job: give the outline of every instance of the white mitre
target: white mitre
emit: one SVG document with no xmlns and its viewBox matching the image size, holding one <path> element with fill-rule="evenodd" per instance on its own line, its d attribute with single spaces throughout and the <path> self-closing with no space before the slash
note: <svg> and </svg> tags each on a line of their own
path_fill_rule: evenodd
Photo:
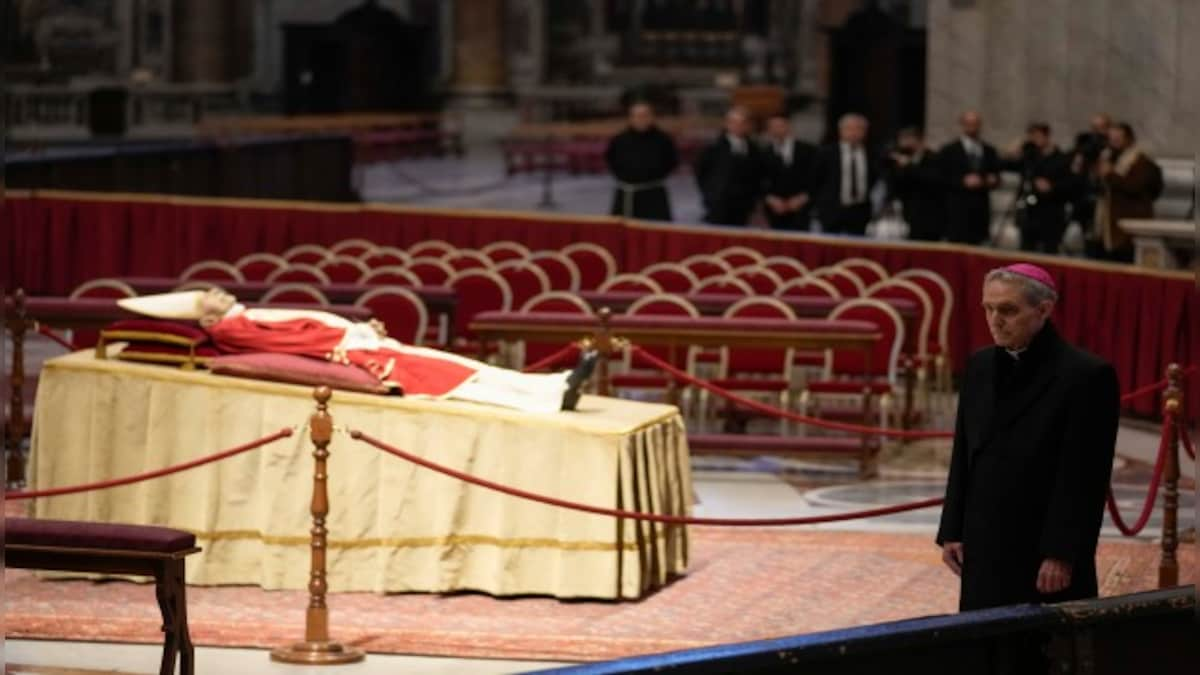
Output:
<svg viewBox="0 0 1200 675">
<path fill-rule="evenodd" d="M 117 302 L 120 307 L 135 313 L 156 318 L 184 320 L 197 320 L 201 318 L 202 314 L 200 301 L 208 291 L 200 290 L 185 291 L 132 297 L 119 299 Z"/>
</svg>

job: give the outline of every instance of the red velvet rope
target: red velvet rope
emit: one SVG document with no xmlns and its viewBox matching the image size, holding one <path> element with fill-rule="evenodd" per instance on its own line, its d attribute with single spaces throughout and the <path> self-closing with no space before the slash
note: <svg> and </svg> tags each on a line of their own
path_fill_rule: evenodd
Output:
<svg viewBox="0 0 1200 675">
<path fill-rule="evenodd" d="M 1113 521 L 1120 532 L 1126 536 L 1133 536 L 1141 532 L 1147 524 L 1155 506 L 1158 491 L 1165 465 L 1165 461 L 1169 448 L 1169 424 L 1173 423 L 1172 416 L 1166 415 L 1163 421 L 1160 436 L 1160 444 L 1147 496 L 1137 521 L 1131 527 L 1126 523 L 1121 515 L 1110 484 L 1106 496 L 1106 505 Z"/>
<path fill-rule="evenodd" d="M 80 348 L 75 345 L 65 338 L 51 329 L 43 325 L 38 324 L 36 329 L 39 334 L 49 338 L 70 351 L 76 351 Z"/>
<path fill-rule="evenodd" d="M 521 371 L 527 373 L 540 371 L 568 361 L 575 358 L 579 348 L 574 344 L 569 344 L 558 351 L 534 363 L 523 368 Z"/>
<path fill-rule="evenodd" d="M 1196 460 L 1196 454 L 1191 437 L 1186 426 L 1181 423 L 1178 427 L 1181 443 L 1188 455 L 1192 460 Z"/>
<path fill-rule="evenodd" d="M 818 516 L 757 519 L 747 519 L 695 517 L 655 514 L 594 506 L 552 497 L 507 486 L 471 475 L 430 461 L 385 443 L 360 431 L 350 431 L 351 438 L 361 441 L 387 453 L 431 470 L 471 484 L 512 496 L 566 509 L 619 518 L 670 524 L 735 526 L 776 526 L 816 524 L 882 516 L 941 505 L 945 501 L 941 498 L 932 498 L 913 502 L 866 510 Z"/>
<path fill-rule="evenodd" d="M 241 445 L 184 463 L 126 477 L 79 485 L 28 491 L 5 492 L 4 501 L 56 496 L 105 489 L 132 484 L 180 472 L 220 460 L 260 447 L 283 438 L 290 437 L 294 432 L 290 429 L 285 428 L 272 434 L 246 444 Z"/>
<path fill-rule="evenodd" d="M 1145 394 L 1165 389 L 1169 384 L 1168 380 L 1164 379 L 1131 391 L 1121 396 L 1121 402 L 1124 403 Z M 1193 365 L 1186 368 L 1181 372 L 1181 376 L 1185 377 L 1195 373 L 1197 369 L 1197 365 Z"/>
</svg>

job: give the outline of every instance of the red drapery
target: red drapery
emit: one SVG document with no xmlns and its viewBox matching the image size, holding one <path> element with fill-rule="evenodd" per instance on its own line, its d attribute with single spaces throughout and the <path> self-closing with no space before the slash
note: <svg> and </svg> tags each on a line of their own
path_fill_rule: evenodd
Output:
<svg viewBox="0 0 1200 675">
<path fill-rule="evenodd" d="M 425 239 L 442 239 L 459 246 L 475 247 L 506 238 L 536 249 L 557 249 L 575 241 L 593 241 L 612 251 L 623 269 L 636 270 L 648 264 L 741 244 L 769 254 L 792 256 L 812 268 L 855 255 L 876 260 L 893 272 L 912 267 L 929 268 L 944 276 L 956 293 L 950 344 L 957 370 L 969 352 L 990 342 L 978 300 L 983 277 L 991 268 L 1030 258 L 1054 274 L 1062 296 L 1055 319 L 1065 338 L 1112 361 L 1125 391 L 1160 378 L 1169 362 L 1189 364 L 1200 361 L 1200 305 L 1191 276 L 1052 257 L 1026 255 L 945 244 L 915 245 L 777 233 L 755 230 L 655 224 L 601 217 L 413 209 L 383 205 L 355 205 L 52 192 L 10 194 L 4 203 L 0 255 L 7 287 L 23 287 L 31 294 L 66 294 L 83 281 L 106 276 L 170 276 L 203 259 L 233 260 L 251 252 L 279 252 L 299 243 L 329 244 L 357 236 L 384 245 L 404 247 Z M 1128 407 L 1141 414 L 1153 414 L 1159 398 L 1147 395 Z M 1200 411 L 1199 375 L 1189 383 L 1189 410 Z"/>
</svg>

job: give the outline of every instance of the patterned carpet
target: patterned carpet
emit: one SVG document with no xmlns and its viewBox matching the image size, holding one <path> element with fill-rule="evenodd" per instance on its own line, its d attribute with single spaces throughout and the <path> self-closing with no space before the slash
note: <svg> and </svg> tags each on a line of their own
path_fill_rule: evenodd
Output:
<svg viewBox="0 0 1200 675">
<path fill-rule="evenodd" d="M 481 594 L 336 594 L 330 597 L 333 637 L 371 651 L 446 656 L 586 661 L 809 632 L 954 611 L 956 604 L 957 580 L 942 567 L 937 549 L 926 535 L 696 528 L 690 574 L 640 602 L 567 602 L 544 598 L 495 599 Z M 125 582 L 45 581 L 24 570 L 9 570 L 5 582 L 6 633 L 11 637 L 136 642 L 159 642 L 159 621 L 152 586 Z M 268 592 L 246 587 L 189 588 L 190 625 L 197 644 L 220 646 L 276 646 L 302 638 L 306 592 Z M 1105 540 L 1100 546 L 1099 567 L 1103 596 L 1148 589 L 1155 585 L 1158 555 L 1156 543 Z M 1195 545 L 1180 551 L 1183 570 L 1196 570 Z M 1197 582 L 1186 573 L 1183 583 Z"/>
</svg>

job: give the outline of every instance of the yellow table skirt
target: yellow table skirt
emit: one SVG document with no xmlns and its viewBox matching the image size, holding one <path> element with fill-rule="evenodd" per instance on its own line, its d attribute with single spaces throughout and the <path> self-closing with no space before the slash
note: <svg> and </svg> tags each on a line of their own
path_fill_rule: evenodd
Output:
<svg viewBox="0 0 1200 675">
<path fill-rule="evenodd" d="M 686 570 L 688 542 L 686 528 L 633 522 L 541 505 L 476 487 L 413 465 L 349 438 L 344 429 L 357 429 L 436 462 L 507 485 L 594 505 L 669 514 L 690 514 L 692 492 L 686 437 L 678 411 L 670 406 L 584 396 L 577 412 L 537 415 L 472 404 L 335 392 L 329 407 L 335 426 L 329 463 L 329 586 L 331 591 L 482 591 L 494 594 L 547 594 L 561 597 L 636 598 Z M 129 475 L 183 462 L 261 437 L 284 427 L 299 427 L 297 435 L 235 457 L 167 477 L 120 488 L 36 500 L 35 517 L 163 525 L 195 532 L 204 551 L 187 562 L 187 581 L 196 585 L 249 584 L 269 589 L 304 589 L 308 584 L 312 446 L 303 426 L 316 407 L 309 388 L 94 358 L 83 351 L 45 362 L 39 383 L 32 441 L 31 473 L 33 488 L 63 486 Z"/>
</svg>

